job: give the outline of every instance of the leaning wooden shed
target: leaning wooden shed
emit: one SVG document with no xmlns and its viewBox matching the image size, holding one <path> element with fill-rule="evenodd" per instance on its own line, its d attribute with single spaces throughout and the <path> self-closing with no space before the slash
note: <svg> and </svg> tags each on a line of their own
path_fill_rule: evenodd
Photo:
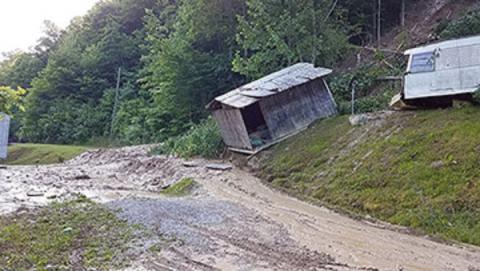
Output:
<svg viewBox="0 0 480 271">
<path fill-rule="evenodd" d="M 9 136 L 10 118 L 9 116 L 5 114 L 0 112 L 0 159 L 6 159 L 7 157 L 8 138 Z"/>
<path fill-rule="evenodd" d="M 327 75 L 331 74 L 332 70 L 324 68 L 317 68 L 308 63 L 299 63 L 236 89 L 215 99 L 207 107 L 212 113 L 219 126 L 225 143 L 232 150 L 247 153 L 252 153 L 264 146 L 280 140 L 305 128 L 315 120 L 332 116 L 337 113 L 336 105 L 325 79 Z"/>
</svg>

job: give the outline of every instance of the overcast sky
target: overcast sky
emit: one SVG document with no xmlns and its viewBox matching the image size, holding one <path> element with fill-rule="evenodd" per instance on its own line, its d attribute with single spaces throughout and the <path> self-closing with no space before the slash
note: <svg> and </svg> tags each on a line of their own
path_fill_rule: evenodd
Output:
<svg viewBox="0 0 480 271">
<path fill-rule="evenodd" d="M 27 50 L 28 48 L 33 46 L 42 34 L 43 24 L 43 20 L 50 20 L 62 28 L 68 26 L 70 20 L 77 16 L 83 15 L 99 0 L 0 0 L 0 53 L 8 52 L 17 49 Z"/>
</svg>

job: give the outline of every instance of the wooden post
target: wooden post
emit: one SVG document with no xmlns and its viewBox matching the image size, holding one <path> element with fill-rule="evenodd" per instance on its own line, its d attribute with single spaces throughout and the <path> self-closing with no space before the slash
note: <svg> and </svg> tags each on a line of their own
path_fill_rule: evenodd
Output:
<svg viewBox="0 0 480 271">
<path fill-rule="evenodd" d="M 352 84 L 352 99 L 351 104 L 352 116 L 356 115 L 355 114 L 355 103 L 356 87 L 356 82 L 355 80 Z"/>
</svg>

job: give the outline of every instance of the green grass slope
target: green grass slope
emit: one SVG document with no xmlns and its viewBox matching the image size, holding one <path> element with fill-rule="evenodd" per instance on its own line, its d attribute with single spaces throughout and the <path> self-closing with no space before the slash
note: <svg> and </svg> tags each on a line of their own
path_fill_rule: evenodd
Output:
<svg viewBox="0 0 480 271">
<path fill-rule="evenodd" d="M 59 163 L 71 159 L 80 154 L 88 150 L 86 147 L 75 146 L 57 145 L 29 144 L 14 144 L 8 148 L 8 156 L 7 160 L 3 161 L 0 160 L 0 164 L 15 165 L 38 165 Z"/>
<path fill-rule="evenodd" d="M 113 212 L 84 198 L 80 198 L 62 203 L 54 203 L 49 206 L 0 217 L 0 249 L 1 253 L 0 262 L 1 270 L 116 270 L 124 266 L 129 259 L 125 252 L 129 243 L 134 237 L 134 229 L 125 222 L 118 219 Z"/>
<path fill-rule="evenodd" d="M 372 216 L 385 221 L 417 229 L 434 236 L 480 245 L 480 108 L 470 108 L 395 113 L 361 127 L 352 127 L 345 116 L 322 121 L 298 136 L 292 138 L 275 147 L 262 164 L 261 176 L 275 187 L 303 198 L 355 213 Z"/>
</svg>

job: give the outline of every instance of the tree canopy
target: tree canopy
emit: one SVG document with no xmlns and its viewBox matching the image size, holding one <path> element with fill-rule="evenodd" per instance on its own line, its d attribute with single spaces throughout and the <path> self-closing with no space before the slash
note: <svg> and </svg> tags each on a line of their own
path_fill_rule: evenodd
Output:
<svg viewBox="0 0 480 271">
<path fill-rule="evenodd" d="M 186 131 L 193 125 L 200 123 L 208 115 L 204 106 L 214 97 L 253 79 L 300 61 L 331 67 L 349 53 L 351 42 L 359 44 L 373 40 L 380 21 L 385 26 L 393 25 L 393 17 L 399 18 L 400 1 L 380 0 L 363 1 L 355 0 L 163 0 L 111 0 L 98 2 L 85 16 L 75 18 L 64 31 L 46 20 L 44 34 L 30 52 L 11 52 L 0 65 L 0 86 L 10 87 L 8 92 L 29 90 L 24 104 L 25 112 L 18 115 L 19 124 L 14 133 L 23 141 L 57 143 L 87 143 L 103 137 L 126 144 L 158 142 Z M 378 18 L 378 10 L 392 16 Z"/>
</svg>

